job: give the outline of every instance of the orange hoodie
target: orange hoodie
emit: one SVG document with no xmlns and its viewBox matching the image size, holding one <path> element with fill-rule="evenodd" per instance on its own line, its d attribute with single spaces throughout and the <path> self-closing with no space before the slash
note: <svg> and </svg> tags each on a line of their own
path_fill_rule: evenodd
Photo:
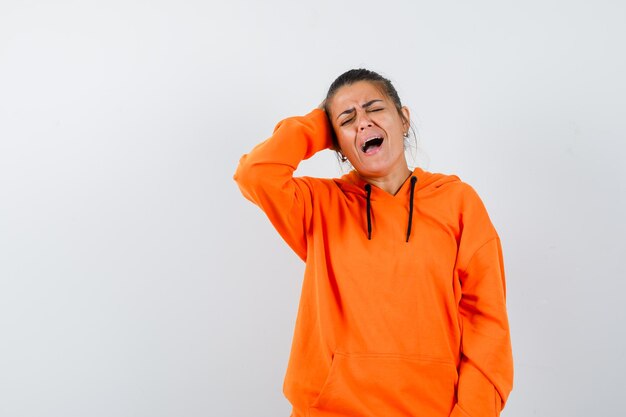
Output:
<svg viewBox="0 0 626 417">
<path fill-rule="evenodd" d="M 330 128 L 324 111 L 316 109 L 305 116 L 287 118 L 277 125 L 272 136 L 242 157 L 234 177 L 245 197 L 261 208 L 284 239 L 306 264 L 305 273 L 291 351 L 283 387 L 284 394 L 293 406 L 291 417 L 475 417 L 498 416 L 512 388 L 513 364 L 505 299 L 505 285 L 501 244 L 482 202 L 474 190 L 456 176 L 430 173 L 417 167 L 395 196 L 366 183 L 353 171 L 336 180 L 292 176 L 300 161 L 331 147 Z"/>
</svg>

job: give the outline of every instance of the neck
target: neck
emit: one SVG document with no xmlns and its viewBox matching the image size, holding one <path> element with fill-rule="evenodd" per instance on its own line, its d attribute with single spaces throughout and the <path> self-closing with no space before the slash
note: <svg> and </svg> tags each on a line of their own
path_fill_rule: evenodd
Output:
<svg viewBox="0 0 626 417">
<path fill-rule="evenodd" d="M 394 196 L 413 172 L 405 165 L 402 169 L 397 170 L 383 177 L 367 177 L 363 176 L 362 178 L 369 183 L 381 189 Z"/>
</svg>

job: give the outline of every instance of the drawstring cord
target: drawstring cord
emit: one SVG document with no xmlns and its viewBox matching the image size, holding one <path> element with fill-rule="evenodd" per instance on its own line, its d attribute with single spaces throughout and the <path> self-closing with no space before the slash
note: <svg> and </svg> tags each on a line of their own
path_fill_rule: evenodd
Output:
<svg viewBox="0 0 626 417">
<path fill-rule="evenodd" d="M 413 210 L 414 204 L 415 185 L 417 181 L 417 177 L 412 176 L 410 180 L 410 190 L 409 213 L 408 225 L 407 229 L 406 242 L 409 242 L 409 238 L 411 233 L 412 225 Z M 366 184 L 364 187 L 366 191 L 366 203 L 367 225 L 367 230 L 368 240 L 371 240 L 372 231 L 371 210 L 371 194 L 372 188 L 370 184 Z"/>
<path fill-rule="evenodd" d="M 412 223 L 413 210 L 414 200 L 414 190 L 417 179 L 415 176 L 412 176 L 410 182 L 411 180 L 410 197 L 410 201 L 408 226 L 407 231 L 406 242 L 408 242 L 411 233 Z"/>
<path fill-rule="evenodd" d="M 366 183 L 365 188 L 365 189 L 367 193 L 366 205 L 367 217 L 367 222 L 368 240 L 371 240 L 371 233 L 372 229 L 371 220 L 371 185 Z"/>
</svg>

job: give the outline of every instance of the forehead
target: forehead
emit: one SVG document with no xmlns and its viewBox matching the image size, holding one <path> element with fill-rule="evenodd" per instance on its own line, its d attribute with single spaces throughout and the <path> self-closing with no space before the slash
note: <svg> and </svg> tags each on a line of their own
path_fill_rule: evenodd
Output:
<svg viewBox="0 0 626 417">
<path fill-rule="evenodd" d="M 356 83 L 345 85 L 338 89 L 332 99 L 330 108 L 332 113 L 342 112 L 347 109 L 355 106 L 359 106 L 373 99 L 379 99 L 386 100 L 388 99 L 379 86 L 374 83 L 366 81 L 358 81 Z"/>
</svg>

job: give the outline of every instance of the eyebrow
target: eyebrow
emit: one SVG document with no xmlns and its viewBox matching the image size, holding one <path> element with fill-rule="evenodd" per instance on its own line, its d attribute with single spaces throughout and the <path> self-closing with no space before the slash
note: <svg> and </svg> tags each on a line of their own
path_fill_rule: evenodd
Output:
<svg viewBox="0 0 626 417">
<path fill-rule="evenodd" d="M 374 99 L 365 103 L 360 107 L 365 108 L 367 108 L 377 102 L 381 102 L 384 100 L 378 99 Z M 355 112 L 355 108 L 353 107 L 351 108 L 346 110 L 339 114 L 336 119 L 339 119 L 342 115 L 349 114 Z"/>
</svg>

